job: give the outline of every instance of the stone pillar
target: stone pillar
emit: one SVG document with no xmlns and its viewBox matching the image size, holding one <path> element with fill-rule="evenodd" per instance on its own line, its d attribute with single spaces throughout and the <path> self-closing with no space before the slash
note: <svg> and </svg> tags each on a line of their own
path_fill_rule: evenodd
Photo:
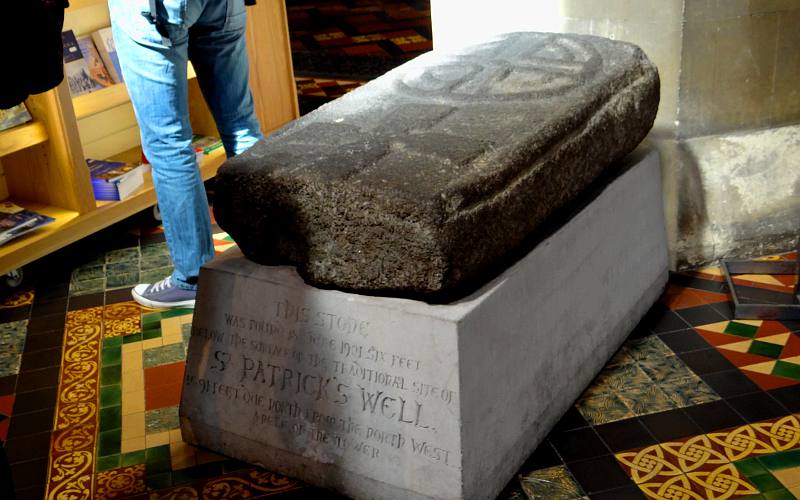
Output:
<svg viewBox="0 0 800 500">
<path fill-rule="evenodd" d="M 434 48 L 460 46 L 500 32 L 526 30 L 587 33 L 631 42 L 642 47 L 659 68 L 662 86 L 661 106 L 649 139 L 662 154 L 665 205 L 672 266 L 679 268 L 705 263 L 729 256 L 740 257 L 790 249 L 800 230 L 800 35 L 800 0 L 495 0 L 489 10 L 484 4 L 445 0 L 432 0 Z"/>
</svg>

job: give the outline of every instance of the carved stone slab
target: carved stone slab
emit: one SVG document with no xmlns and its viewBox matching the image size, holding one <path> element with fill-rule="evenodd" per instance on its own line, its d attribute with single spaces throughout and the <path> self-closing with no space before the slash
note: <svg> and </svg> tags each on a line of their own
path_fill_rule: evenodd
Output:
<svg viewBox="0 0 800 500">
<path fill-rule="evenodd" d="M 510 268 L 470 296 L 449 305 L 432 305 L 421 301 L 323 290 L 305 284 L 291 266 L 261 266 L 237 253 L 226 253 L 202 269 L 187 361 L 180 411 L 182 434 L 188 442 L 361 499 L 494 499 L 553 425 L 580 394 L 659 295 L 667 279 L 667 260 L 658 155 L 638 157 L 631 167 L 555 233 Z"/>
<path fill-rule="evenodd" d="M 659 104 L 658 72 L 637 46 L 590 36 L 531 33 L 517 33 L 455 54 L 425 54 L 297 121 L 227 163 L 218 172 L 214 209 L 218 224 L 232 236 L 247 257 L 262 264 L 293 263 L 308 282 L 323 287 L 422 297 L 448 295 L 485 280 L 485 275 L 553 212 L 574 198 L 611 164 L 635 148 L 651 128 Z"/>
</svg>

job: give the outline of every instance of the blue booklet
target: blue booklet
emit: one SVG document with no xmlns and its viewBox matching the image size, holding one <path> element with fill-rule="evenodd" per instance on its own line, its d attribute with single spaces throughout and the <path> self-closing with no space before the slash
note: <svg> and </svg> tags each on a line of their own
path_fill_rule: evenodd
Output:
<svg viewBox="0 0 800 500">
<path fill-rule="evenodd" d="M 4 244 L 13 239 L 28 233 L 43 226 L 54 222 L 54 218 L 20 207 L 9 202 L 0 203 L 0 245 Z"/>
</svg>

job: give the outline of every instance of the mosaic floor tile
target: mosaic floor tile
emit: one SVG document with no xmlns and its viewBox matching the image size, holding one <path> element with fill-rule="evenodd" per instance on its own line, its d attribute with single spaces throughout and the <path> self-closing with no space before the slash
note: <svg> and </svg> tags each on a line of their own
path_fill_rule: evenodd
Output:
<svg viewBox="0 0 800 500">
<path fill-rule="evenodd" d="M 673 274 L 663 296 L 649 312 L 634 338 L 616 353 L 567 415 L 511 482 L 504 498 L 635 498 L 630 488 L 650 498 L 717 499 L 748 497 L 767 499 L 800 497 L 800 422 L 789 411 L 800 412 L 800 364 L 799 323 L 731 321 L 730 297 L 718 267 Z M 30 318 L 35 327 L 19 347 L 3 329 L 8 323 L 65 310 L 62 303 L 46 304 L 30 290 L 0 298 L 0 441 L 5 439 L 11 423 L 16 430 L 44 416 L 53 431 L 10 439 L 16 443 L 40 441 L 49 448 L 49 459 L 16 453 L 27 462 L 13 465 L 22 498 L 62 498 L 77 490 L 87 498 L 207 498 L 256 497 L 327 498 L 325 493 L 301 491 L 303 483 L 192 447 L 182 441 L 177 416 L 185 354 L 191 327 L 191 311 L 157 311 L 136 307 L 126 289 L 140 281 L 154 283 L 173 272 L 162 228 L 123 228 L 126 237 L 93 247 L 60 286 L 69 297 L 65 335 L 52 336 L 62 325 L 43 317 Z M 342 4 L 328 1 L 329 11 L 306 2 L 291 2 L 287 10 L 304 28 L 293 28 L 292 48 L 296 53 L 323 48 L 330 54 L 380 54 L 402 60 L 430 48 L 430 12 L 426 2 L 359 0 Z M 316 103 L 342 94 L 363 83 L 359 79 L 331 77 L 297 77 L 298 92 Z M 793 282 L 783 277 L 738 275 L 735 280 L 752 300 L 784 294 Z M 218 254 L 236 245 L 229 236 L 214 226 L 213 243 Z M 59 367 L 46 367 L 35 362 L 63 350 L 66 356 Z M 758 419 L 760 401 L 770 401 L 769 413 L 788 412 L 774 418 Z M 3 376 L 4 359 L 14 372 L 12 355 L 23 356 L 14 374 Z M 318 22 L 338 18 L 336 26 Z M 52 302 L 64 296 L 47 296 Z"/>
<path fill-rule="evenodd" d="M 766 390 L 800 384 L 800 336 L 795 332 L 791 332 L 779 321 L 762 321 L 736 320 L 719 322 L 696 327 L 696 331 L 725 357 L 761 388 Z"/>
<path fill-rule="evenodd" d="M 668 442 L 616 454 L 617 459 L 626 472 L 649 498 L 677 498 L 684 494 L 687 498 L 735 498 L 778 490 L 787 491 L 788 486 L 773 475 L 775 470 L 785 470 L 778 476 L 787 478 L 787 482 L 792 483 L 797 477 L 795 468 L 800 466 L 800 443 L 796 442 L 798 431 L 798 415 L 790 415 L 776 419 L 717 432 L 699 435 L 675 442 Z M 771 439 L 778 433 L 786 439 Z M 769 435 L 764 433 L 763 429 L 770 429 Z M 773 446 L 773 442 L 779 445 L 782 449 Z"/>
<path fill-rule="evenodd" d="M 0 309 L 8 309 L 33 304 L 35 294 L 33 290 L 21 290 L 1 299 L 0 302 Z"/>
<path fill-rule="evenodd" d="M 517 477 L 523 491 L 529 499 L 573 500 L 583 498 L 585 495 L 581 488 L 566 467 L 560 466 L 547 469 L 534 471 Z"/>
<path fill-rule="evenodd" d="M 595 426 L 635 416 L 641 416 L 667 410 L 719 400 L 719 396 L 656 336 L 634 339 L 625 343 L 579 399 L 576 406 L 587 421 Z"/>
</svg>

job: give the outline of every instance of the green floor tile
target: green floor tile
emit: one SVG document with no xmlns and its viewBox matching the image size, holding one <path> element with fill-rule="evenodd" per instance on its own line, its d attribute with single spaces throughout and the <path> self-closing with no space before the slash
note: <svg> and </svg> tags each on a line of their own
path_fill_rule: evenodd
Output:
<svg viewBox="0 0 800 500">
<path fill-rule="evenodd" d="M 102 344 L 102 349 L 118 348 L 122 345 L 123 341 L 122 342 L 122 337 L 118 336 L 112 337 L 107 337 L 103 339 Z"/>
<path fill-rule="evenodd" d="M 136 342 L 143 340 L 143 335 L 140 331 L 139 333 L 131 334 L 120 337 L 122 340 L 123 344 L 128 344 Z"/>
<path fill-rule="evenodd" d="M 161 254 L 145 257 L 143 255 L 141 262 L 141 271 L 164 268 L 171 266 L 172 262 L 168 254 Z"/>
<path fill-rule="evenodd" d="M 105 408 L 100 408 L 99 421 L 100 431 L 108 431 L 121 428 L 121 406 L 110 406 Z"/>
<path fill-rule="evenodd" d="M 162 332 L 160 328 L 160 322 L 158 327 L 152 327 L 152 326 L 145 328 L 143 326 L 142 340 L 147 340 L 156 338 L 160 338 L 162 336 Z"/>
<path fill-rule="evenodd" d="M 158 347 L 145 350 L 143 354 L 143 364 L 145 368 L 150 368 L 161 365 L 173 363 L 185 360 L 185 351 L 183 343 L 176 343 Z"/>
<path fill-rule="evenodd" d="M 146 470 L 145 482 L 149 490 L 156 490 L 172 486 L 171 474 L 170 472 L 150 473 L 149 466 Z"/>
<path fill-rule="evenodd" d="M 117 346 L 116 347 L 104 348 L 101 352 L 101 360 L 103 368 L 104 367 L 122 364 L 121 363 L 121 358 L 122 354 L 121 347 Z"/>
<path fill-rule="evenodd" d="M 169 255 L 169 250 L 166 243 L 156 243 L 152 244 L 144 245 L 141 248 L 141 256 L 142 260 L 150 258 L 161 255 Z"/>
<path fill-rule="evenodd" d="M 795 496 L 791 493 L 784 489 L 776 490 L 768 492 L 764 494 L 765 499 L 770 500 L 797 500 Z"/>
<path fill-rule="evenodd" d="M 783 346 L 775 344 L 764 342 L 758 340 L 754 340 L 748 351 L 749 353 L 769 357 L 775 359 L 779 357 L 783 349 Z"/>
<path fill-rule="evenodd" d="M 145 433 L 150 434 L 171 430 L 179 428 L 180 424 L 178 413 L 178 406 L 173 406 L 147 411 L 145 414 Z"/>
<path fill-rule="evenodd" d="M 120 454 L 113 454 L 115 455 L 101 456 L 97 458 L 96 467 L 96 471 L 100 472 L 117 468 L 121 466 L 120 461 Z"/>
<path fill-rule="evenodd" d="M 779 360 L 778 359 L 772 373 L 774 375 L 800 380 L 800 365 Z"/>
<path fill-rule="evenodd" d="M 161 312 L 161 318 L 164 319 L 179 316 L 185 315 L 193 313 L 193 309 L 181 308 L 174 308 L 176 309 L 171 309 Z"/>
<path fill-rule="evenodd" d="M 128 466 L 146 463 L 146 454 L 145 450 L 140 450 L 138 451 L 130 452 L 122 454 L 121 461 L 121 466 Z"/>
<path fill-rule="evenodd" d="M 129 248 L 117 249 L 109 251 L 105 254 L 105 259 L 107 264 L 129 263 L 131 262 L 138 263 L 139 255 L 139 247 L 127 247 Z"/>
<path fill-rule="evenodd" d="M 103 278 L 93 280 L 74 282 L 70 284 L 70 295 L 83 295 L 93 293 L 101 292 L 105 290 L 105 279 Z"/>
<path fill-rule="evenodd" d="M 777 470 L 800 466 L 800 449 L 795 449 L 795 450 L 780 452 L 759 457 L 759 461 L 769 470 Z"/>
<path fill-rule="evenodd" d="M 741 337 L 749 338 L 753 338 L 757 335 L 758 327 L 734 321 L 730 321 L 726 328 L 725 327 L 724 333 Z"/>
<path fill-rule="evenodd" d="M 106 280 L 106 289 L 134 286 L 140 282 L 140 275 L 138 271 L 135 272 L 123 273 L 108 274 Z"/>
<path fill-rule="evenodd" d="M 115 406 L 119 406 L 121 403 L 121 385 L 112 385 L 110 386 L 101 387 L 100 392 L 100 404 L 101 408 L 103 408 Z"/>
<path fill-rule="evenodd" d="M 105 386 L 114 385 L 120 384 L 121 380 L 121 364 L 109 366 L 104 366 L 101 370 L 101 376 L 100 381 L 101 387 Z"/>
<path fill-rule="evenodd" d="M 741 473 L 746 476 L 754 476 L 767 473 L 768 471 L 759 461 L 757 458 L 750 458 L 748 459 L 742 460 L 734 462 L 734 464 Z"/>
<path fill-rule="evenodd" d="M 101 264 L 99 265 L 84 266 L 74 270 L 72 274 L 72 282 L 84 282 L 103 278 L 105 274 L 104 266 Z"/>
<path fill-rule="evenodd" d="M 115 430 L 102 431 L 98 433 L 98 454 L 100 457 L 112 455 L 117 455 L 120 453 L 121 435 L 121 429 L 113 429 Z"/>
<path fill-rule="evenodd" d="M 143 269 L 140 274 L 142 283 L 152 283 L 157 282 L 163 279 L 167 276 L 170 276 L 175 269 L 171 266 L 165 266 L 167 267 L 162 267 L 150 269 Z"/>
<path fill-rule="evenodd" d="M 762 493 L 782 489 L 784 488 L 783 484 L 770 473 L 754 476 L 748 476 L 748 480 Z"/>
</svg>

